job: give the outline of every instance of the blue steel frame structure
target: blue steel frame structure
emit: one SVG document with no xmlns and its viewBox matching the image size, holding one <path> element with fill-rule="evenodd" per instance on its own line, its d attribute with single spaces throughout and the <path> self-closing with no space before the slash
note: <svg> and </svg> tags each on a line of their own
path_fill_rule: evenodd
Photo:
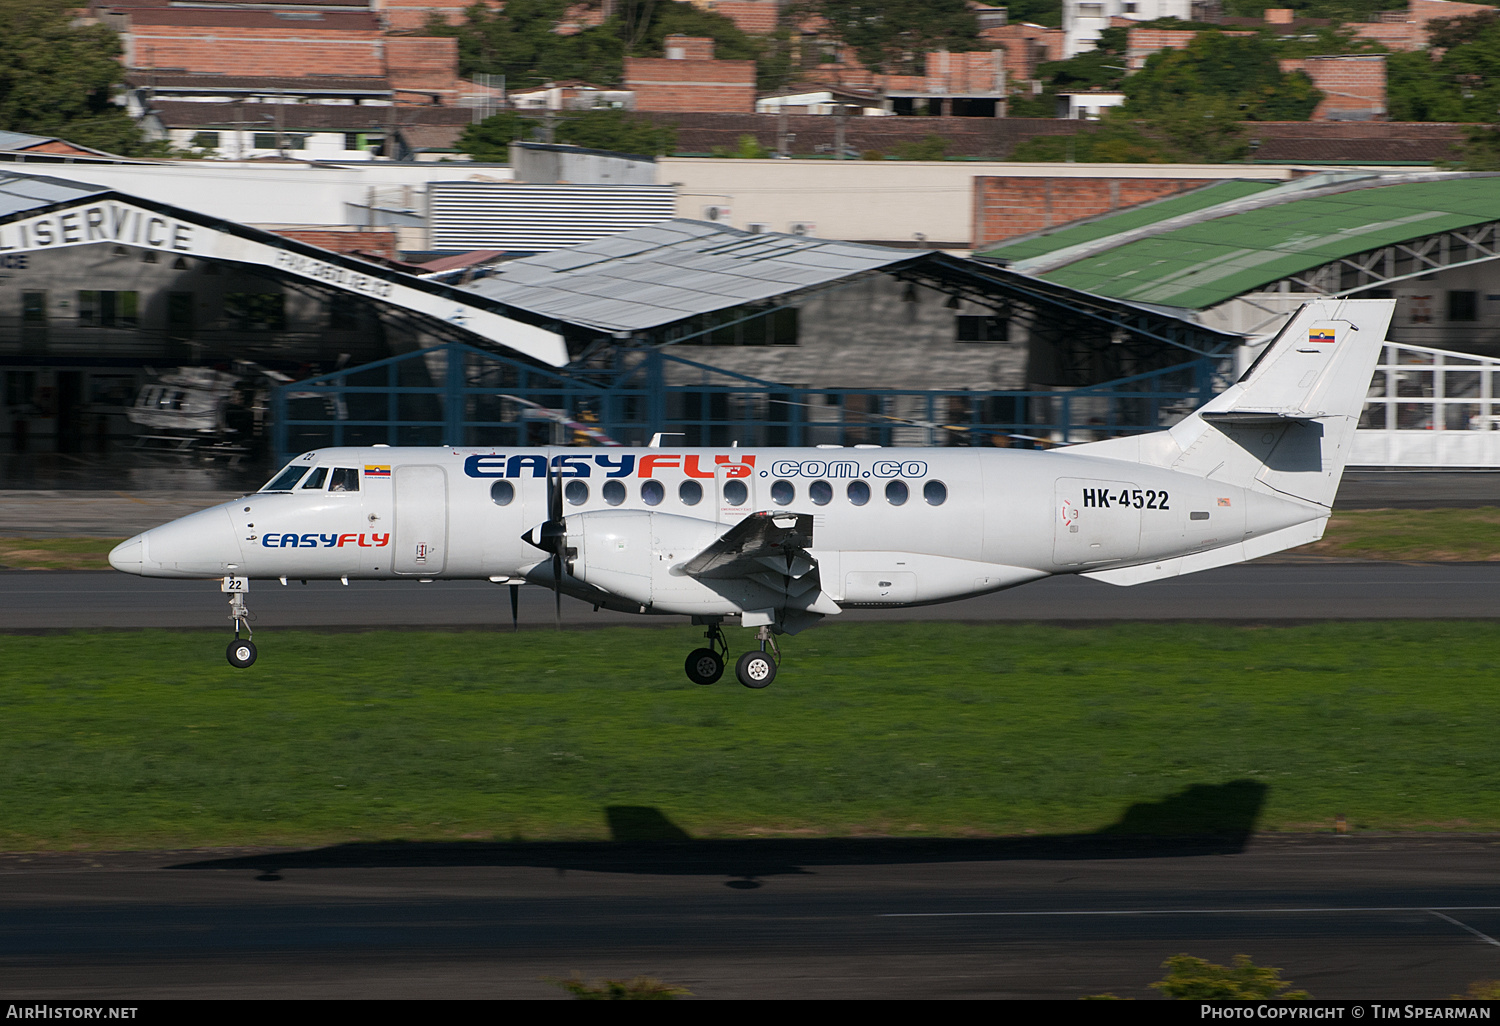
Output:
<svg viewBox="0 0 1500 1026">
<path fill-rule="evenodd" d="M 1228 361 L 1221 354 L 1098 385 L 1056 391 L 994 391 L 791 387 L 715 368 L 654 346 L 625 351 L 619 368 L 548 369 L 456 341 L 280 386 L 272 395 L 272 447 L 283 461 L 312 448 L 346 445 L 518 446 L 532 444 L 591 444 L 587 434 L 563 422 L 585 423 L 623 445 L 643 445 L 660 432 L 685 445 L 800 446 L 824 444 L 1047 446 L 1159 429 L 1207 401 L 1223 384 Z"/>
</svg>

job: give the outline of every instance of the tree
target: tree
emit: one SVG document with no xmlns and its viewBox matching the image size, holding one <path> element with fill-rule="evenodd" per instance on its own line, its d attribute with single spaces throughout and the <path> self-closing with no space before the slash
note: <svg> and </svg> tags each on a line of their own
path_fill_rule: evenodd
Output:
<svg viewBox="0 0 1500 1026">
<path fill-rule="evenodd" d="M 1447 19 L 1435 37 L 1453 45 L 1435 61 L 1430 52 L 1397 53 L 1387 57 L 1388 85 L 1388 106 L 1392 120 L 1491 122 L 1500 108 L 1500 17 L 1485 11 L 1472 17 Z"/>
<path fill-rule="evenodd" d="M 924 53 L 941 49 L 960 51 L 982 49 L 978 36 L 978 21 L 965 0 L 819 0 L 802 6 L 805 13 L 820 14 L 829 24 L 833 34 L 855 50 L 862 64 L 871 71 L 921 73 Z"/>
<path fill-rule="evenodd" d="M 904 141 L 897 144 L 896 151 L 896 159 L 911 161 L 921 161 L 942 160 L 946 158 L 948 140 L 937 134 L 929 134 L 919 141 Z"/>
<path fill-rule="evenodd" d="M 1126 113 L 1135 116 L 1166 116 L 1202 99 L 1221 103 L 1239 119 L 1269 121 L 1307 120 L 1323 96 L 1302 72 L 1282 73 L 1272 44 L 1260 36 L 1234 37 L 1218 32 L 1203 32 L 1181 49 L 1167 49 L 1150 56 L 1142 70 L 1125 80 Z"/>
<path fill-rule="evenodd" d="M 771 156 L 771 150 L 760 144 L 754 135 L 744 134 L 738 137 L 736 148 L 732 150 L 723 146 L 714 146 L 711 151 L 712 156 L 718 158 L 753 159 L 763 159 Z"/>
<path fill-rule="evenodd" d="M 717 60 L 756 60 L 759 88 L 775 88 L 791 77 L 790 34 L 765 42 L 742 33 L 728 17 L 684 3 L 653 0 L 621 0 L 609 20 L 571 35 L 560 35 L 553 31 L 573 4 L 566 0 L 508 0 L 500 11 L 478 3 L 466 10 L 464 23 L 453 27 L 434 15 L 423 29 L 426 34 L 459 38 L 459 73 L 465 77 L 480 74 L 504 75 L 509 89 L 536 87 L 550 81 L 580 79 L 604 86 L 617 86 L 623 78 L 623 57 L 663 57 L 666 35 L 675 34 L 713 38 Z"/>
<path fill-rule="evenodd" d="M 505 163 L 509 161 L 509 146 L 513 142 L 530 138 L 532 125 L 513 111 L 502 111 L 481 121 L 465 127 L 457 143 L 457 149 L 479 161 Z"/>
<path fill-rule="evenodd" d="M 633 116 L 620 109 L 597 109 L 567 116 L 558 123 L 555 134 L 558 141 L 590 148 L 643 155 L 656 155 L 670 153 L 675 148 L 676 128 L 671 126 L 656 126 L 647 119 Z"/>
<path fill-rule="evenodd" d="M 1009 160 L 1032 162 L 1127 163 L 1222 163 L 1244 158 L 1248 151 L 1243 125 L 1221 100 L 1198 99 L 1184 104 L 1180 109 L 1142 119 L 1133 119 L 1119 108 L 1107 111 L 1097 126 L 1076 135 L 1035 137 L 1016 147 Z"/>
<path fill-rule="evenodd" d="M 1329 19 L 1344 22 L 1364 22 L 1373 20 L 1377 12 L 1406 8 L 1406 0 L 1323 0 L 1226 0 L 1225 13 L 1233 16 L 1263 18 L 1265 8 L 1288 8 L 1293 10 L 1297 18 Z"/>
<path fill-rule="evenodd" d="M 1167 959 L 1162 967 L 1168 970 L 1166 978 L 1149 985 L 1169 998 L 1177 1000 L 1304 1000 L 1309 998 L 1308 993 L 1300 990 L 1283 993 L 1292 983 L 1280 980 L 1278 968 L 1255 966 L 1247 955 L 1235 955 L 1233 968 L 1214 964 L 1184 953 Z"/>
<path fill-rule="evenodd" d="M 602 108 L 588 111 L 559 113 L 544 115 L 553 121 L 553 138 L 557 141 L 594 149 L 650 156 L 671 152 L 675 146 L 676 128 L 669 126 L 656 126 L 646 119 L 633 116 L 622 110 Z M 525 117 L 513 111 L 502 111 L 478 123 L 466 126 L 458 142 L 458 149 L 481 161 L 509 162 L 509 145 L 514 141 L 531 140 L 538 135 L 544 119 L 540 116 Z"/>
<path fill-rule="evenodd" d="M 112 102 L 113 93 L 123 85 L 123 69 L 119 61 L 121 50 L 116 33 L 101 25 L 74 27 L 69 0 L 0 0 L 0 129 L 60 137 L 76 143 L 129 156 L 143 155 L 150 149 L 139 130 L 122 107 Z"/>
</svg>

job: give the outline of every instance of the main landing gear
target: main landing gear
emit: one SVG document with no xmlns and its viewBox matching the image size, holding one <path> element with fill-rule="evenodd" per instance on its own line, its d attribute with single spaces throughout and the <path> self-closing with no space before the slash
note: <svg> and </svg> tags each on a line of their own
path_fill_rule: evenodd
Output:
<svg viewBox="0 0 1500 1026">
<path fill-rule="evenodd" d="M 230 611 L 229 618 L 234 621 L 235 635 L 226 652 L 228 663 L 237 668 L 247 668 L 255 662 L 257 657 L 257 649 L 252 639 L 254 633 L 249 624 L 250 615 L 244 600 L 244 594 L 238 590 L 230 593 Z M 239 637 L 242 628 L 247 636 L 244 640 Z"/>
<path fill-rule="evenodd" d="M 738 659 L 735 670 L 737 679 L 745 686 L 754 689 L 766 688 L 775 678 L 781 657 L 769 626 L 762 626 L 757 635 L 759 649 L 747 652 Z M 728 652 L 728 645 L 720 622 L 716 620 L 708 624 L 705 634 L 710 647 L 696 649 L 686 658 L 685 669 L 688 678 L 696 684 L 709 685 L 717 682 L 722 676 Z"/>
</svg>

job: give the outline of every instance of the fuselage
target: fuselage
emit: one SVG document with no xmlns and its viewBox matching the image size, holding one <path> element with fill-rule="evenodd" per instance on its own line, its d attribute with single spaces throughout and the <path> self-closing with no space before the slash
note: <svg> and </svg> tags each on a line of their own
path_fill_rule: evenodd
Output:
<svg viewBox="0 0 1500 1026">
<path fill-rule="evenodd" d="M 820 600 L 842 606 L 900 606 L 944 601 L 1021 584 L 1048 575 L 1119 567 L 1211 549 L 1313 519 L 1320 512 L 1256 491 L 1156 467 L 1058 450 L 834 448 L 758 449 L 372 447 L 323 449 L 299 456 L 264 489 L 140 534 L 115 549 L 110 562 L 120 570 L 154 577 L 209 578 L 552 580 L 547 556 L 522 537 L 548 519 L 548 486 L 561 489 L 570 560 L 563 590 L 599 604 L 636 611 L 714 615 L 738 612 L 759 600 L 722 583 L 706 584 L 682 576 L 680 565 L 753 511 L 811 513 Z"/>
</svg>

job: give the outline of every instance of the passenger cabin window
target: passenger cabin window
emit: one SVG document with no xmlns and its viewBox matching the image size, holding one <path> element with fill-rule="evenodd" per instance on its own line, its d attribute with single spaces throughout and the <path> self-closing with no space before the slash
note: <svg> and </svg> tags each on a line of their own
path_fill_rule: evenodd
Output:
<svg viewBox="0 0 1500 1026">
<path fill-rule="evenodd" d="M 359 488 L 359 471 L 354 468 L 334 468 L 331 473 L 331 479 L 329 487 L 329 492 L 357 492 Z"/>
<path fill-rule="evenodd" d="M 321 467 L 317 467 L 302 485 L 302 489 L 322 489 L 326 481 L 329 469 Z"/>
<path fill-rule="evenodd" d="M 292 466 L 285 469 L 262 489 L 262 491 L 287 491 L 292 489 L 306 472 L 308 468 L 304 466 Z"/>
</svg>

